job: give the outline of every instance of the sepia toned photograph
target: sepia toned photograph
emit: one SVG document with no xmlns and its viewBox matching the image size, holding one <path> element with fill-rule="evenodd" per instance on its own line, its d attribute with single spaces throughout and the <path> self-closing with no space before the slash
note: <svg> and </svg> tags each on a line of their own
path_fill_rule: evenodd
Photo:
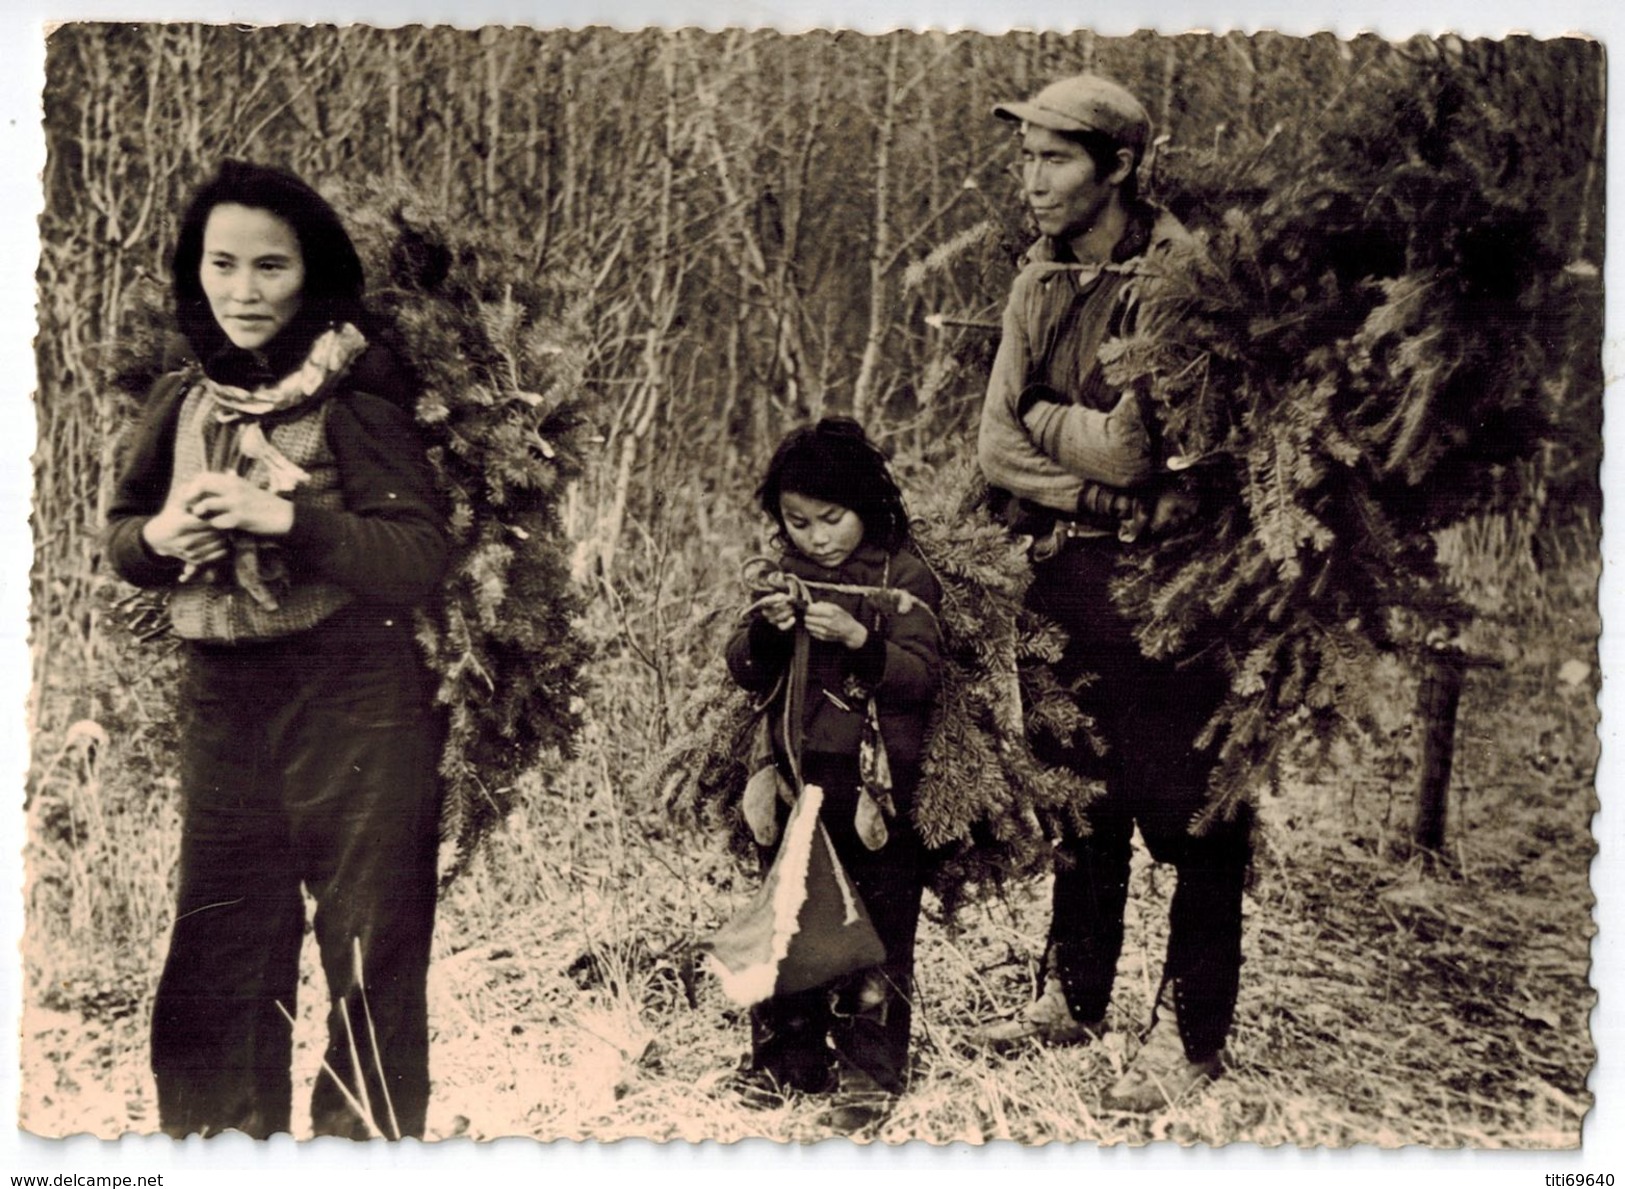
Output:
<svg viewBox="0 0 1625 1189">
<path fill-rule="evenodd" d="M 18 1125 L 31 1136 L 728 1141 L 1573 1151 L 1591 1136 L 1601 653 L 1606 54 L 1597 38 L 1153 33 L 274 25 L 68 22 L 46 36 L 38 274 Z"/>
</svg>

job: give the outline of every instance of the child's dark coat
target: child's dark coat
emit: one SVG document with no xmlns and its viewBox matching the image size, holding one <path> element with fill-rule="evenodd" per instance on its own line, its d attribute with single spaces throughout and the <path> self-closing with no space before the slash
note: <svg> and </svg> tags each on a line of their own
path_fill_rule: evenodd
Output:
<svg viewBox="0 0 1625 1189">
<path fill-rule="evenodd" d="M 922 749 L 941 675 L 941 644 L 936 615 L 941 599 L 940 586 L 923 562 L 908 550 L 889 555 L 877 546 L 863 544 L 839 568 L 824 568 L 791 551 L 782 560 L 783 569 L 808 582 L 885 588 L 907 594 L 915 605 L 900 611 L 896 594 L 868 595 L 811 590 L 811 599 L 838 603 L 869 630 L 868 642 L 856 651 L 836 642 L 810 642 L 802 759 L 805 779 L 824 788 L 823 818 L 834 848 L 869 912 L 887 954 L 885 963 L 825 987 L 770 999 L 752 1009 L 753 1068 L 770 1073 L 780 1085 L 814 1093 L 831 1087 L 833 1070 L 846 1084 L 855 1074 L 894 1094 L 902 1091 L 906 1077 L 911 1014 L 914 941 L 925 878 L 925 850 L 909 818 Z M 892 774 L 896 816 L 888 821 L 889 838 L 881 849 L 870 851 L 859 839 L 853 824 L 861 788 L 858 758 L 868 696 L 874 697 Z M 793 635 L 757 618 L 737 630 L 726 651 L 730 673 L 742 687 L 761 694 L 773 689 L 792 658 Z M 784 742 L 772 711 L 776 750 L 783 758 Z M 773 857 L 768 850 L 762 855 L 764 872 Z"/>
</svg>

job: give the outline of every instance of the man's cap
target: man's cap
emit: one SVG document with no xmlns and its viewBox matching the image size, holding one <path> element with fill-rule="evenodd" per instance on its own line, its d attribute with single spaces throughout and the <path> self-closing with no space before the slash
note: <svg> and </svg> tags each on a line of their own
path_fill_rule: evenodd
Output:
<svg viewBox="0 0 1625 1189">
<path fill-rule="evenodd" d="M 1003 119 L 1023 122 L 1058 132 L 1098 132 L 1141 155 L 1150 139 L 1150 119 L 1144 108 L 1134 96 L 1119 84 L 1098 75 L 1082 74 L 1051 83 L 1029 101 L 997 104 L 992 113 Z"/>
</svg>

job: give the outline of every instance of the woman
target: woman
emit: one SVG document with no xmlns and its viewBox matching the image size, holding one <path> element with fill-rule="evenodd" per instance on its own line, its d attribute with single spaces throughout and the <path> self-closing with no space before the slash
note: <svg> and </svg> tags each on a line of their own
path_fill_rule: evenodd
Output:
<svg viewBox="0 0 1625 1189">
<path fill-rule="evenodd" d="M 331 1001 L 329 1042 L 311 1105 L 316 1135 L 422 1135 L 428 1091 L 425 985 L 436 893 L 437 761 L 442 735 L 430 678 L 413 641 L 413 609 L 436 594 L 448 553 L 439 502 L 411 416 L 412 392 L 393 356 L 368 340 L 360 258 L 332 207 L 297 177 L 279 169 L 228 160 L 187 207 L 172 260 L 175 313 L 195 361 L 155 385 L 112 502 L 106 544 L 111 565 L 128 582 L 168 590 L 171 622 L 185 642 L 181 774 L 183 829 L 176 919 L 153 1010 L 152 1056 L 162 1129 L 175 1136 L 236 1128 L 258 1138 L 290 1128 L 291 1030 L 305 917 L 301 883 L 315 901 L 315 930 Z"/>
</svg>

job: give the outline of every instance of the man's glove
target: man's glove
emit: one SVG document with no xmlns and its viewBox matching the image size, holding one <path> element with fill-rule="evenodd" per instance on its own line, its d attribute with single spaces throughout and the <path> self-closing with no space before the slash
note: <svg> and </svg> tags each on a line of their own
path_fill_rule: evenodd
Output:
<svg viewBox="0 0 1625 1189">
<path fill-rule="evenodd" d="M 1119 522 L 1118 537 L 1125 542 L 1132 542 L 1146 535 L 1154 536 L 1180 527 L 1199 510 L 1199 502 L 1194 493 L 1183 484 L 1164 480 L 1155 492 L 1134 499 L 1135 510 Z"/>
<path fill-rule="evenodd" d="M 1149 528 L 1154 534 L 1182 526 L 1199 510 L 1199 499 L 1185 484 L 1169 483 L 1158 494 L 1151 513 Z"/>
<path fill-rule="evenodd" d="M 1144 501 L 1128 491 L 1085 479 L 1077 501 L 1077 515 L 1080 520 L 1113 522 L 1122 521 L 1143 514 L 1145 507 Z"/>
</svg>

